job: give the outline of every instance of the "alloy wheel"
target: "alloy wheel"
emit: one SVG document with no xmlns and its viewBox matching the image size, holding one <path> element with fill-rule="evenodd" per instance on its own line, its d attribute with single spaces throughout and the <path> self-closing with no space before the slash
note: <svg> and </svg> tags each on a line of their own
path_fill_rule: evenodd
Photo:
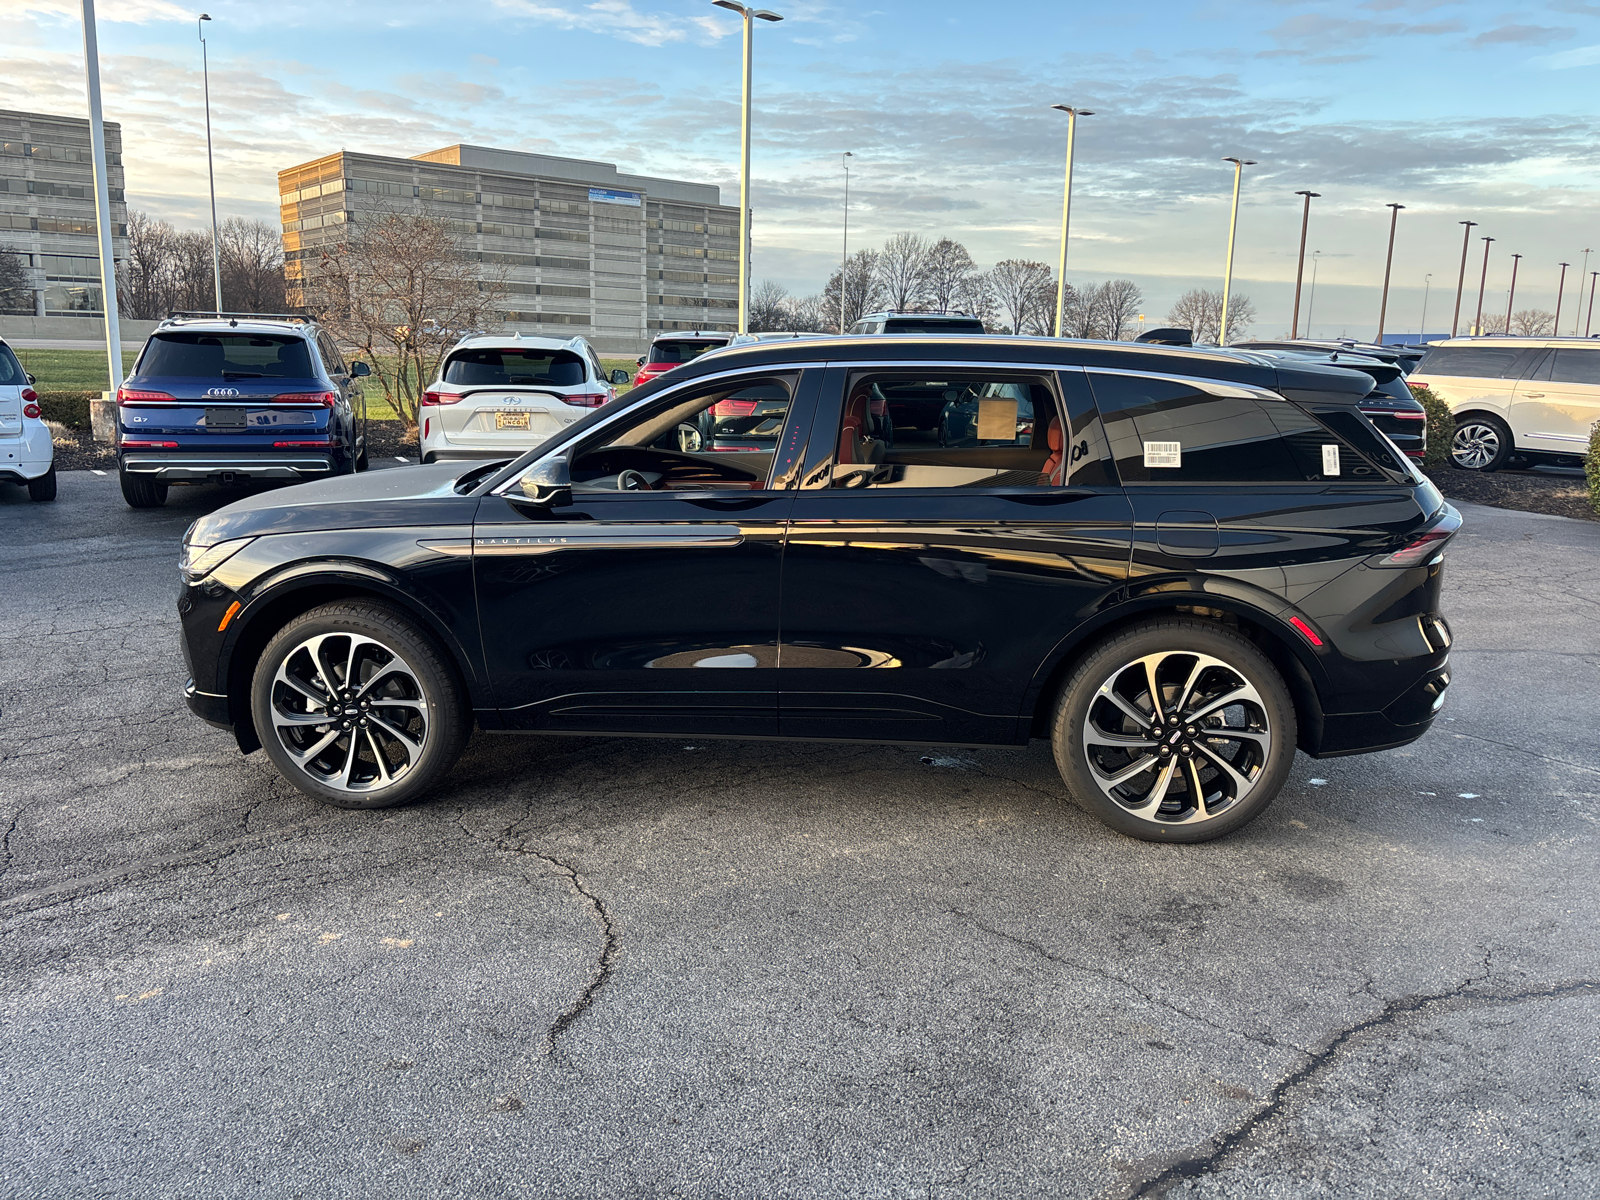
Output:
<svg viewBox="0 0 1600 1200">
<path fill-rule="evenodd" d="M 1105 796 L 1129 814 L 1159 824 L 1193 824 L 1215 819 L 1247 798 L 1262 778 L 1272 750 L 1273 735 L 1263 697 L 1238 669 L 1222 659 L 1191 651 L 1168 651 L 1143 656 L 1114 669 L 1099 686 L 1083 720 L 1083 746 L 1092 778 Z"/>
<path fill-rule="evenodd" d="M 429 708 L 416 672 L 398 653 L 373 638 L 351 633 L 328 633 L 309 636 L 284 657 L 273 678 L 270 703 L 273 732 L 293 764 L 322 786 L 351 793 L 376 791 L 394 785 L 416 767 L 432 732 Z"/>
<path fill-rule="evenodd" d="M 1501 440 L 1499 432 L 1495 427 L 1483 422 L 1468 422 L 1457 427 L 1451 443 L 1451 457 L 1457 467 L 1470 470 L 1484 470 L 1501 451 Z"/>
</svg>

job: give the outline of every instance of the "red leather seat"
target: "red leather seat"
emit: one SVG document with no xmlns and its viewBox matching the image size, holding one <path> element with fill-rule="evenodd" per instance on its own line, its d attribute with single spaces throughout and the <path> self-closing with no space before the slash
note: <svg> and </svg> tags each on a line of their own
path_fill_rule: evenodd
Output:
<svg viewBox="0 0 1600 1200">
<path fill-rule="evenodd" d="M 872 437 L 871 401 L 868 392 L 861 390 L 852 394 L 845 406 L 838 449 L 839 465 L 872 464 L 882 461 L 884 450 L 882 442 Z"/>
<path fill-rule="evenodd" d="M 1047 429 L 1046 439 L 1050 454 L 1042 468 L 1042 472 L 1048 479 L 1051 486 L 1062 486 L 1064 479 L 1065 458 L 1064 447 L 1064 437 L 1059 416 L 1052 416 Z"/>
</svg>

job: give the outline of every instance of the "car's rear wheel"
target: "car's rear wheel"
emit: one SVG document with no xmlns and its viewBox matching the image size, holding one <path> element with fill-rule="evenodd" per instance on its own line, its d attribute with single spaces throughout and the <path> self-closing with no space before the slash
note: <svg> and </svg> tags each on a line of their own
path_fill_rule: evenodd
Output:
<svg viewBox="0 0 1600 1200">
<path fill-rule="evenodd" d="M 251 686 L 252 713 L 260 743 L 282 775 L 299 790 L 335 806 L 358 809 L 387 807 L 411 801 L 435 785 L 457 760 L 471 729 L 464 697 L 454 671 L 431 637 L 403 614 L 377 603 L 353 601 L 328 604 L 297 617 L 271 639 L 257 664 Z"/>
<path fill-rule="evenodd" d="M 1057 704 L 1052 741 L 1059 770 L 1072 793 L 1091 812 L 1119 832 L 1148 841 L 1191 843 L 1209 840 L 1238 829 L 1262 813 L 1281 788 L 1292 764 L 1296 739 L 1295 713 L 1289 692 L 1274 665 L 1255 645 L 1233 630 L 1196 620 L 1166 619 L 1142 623 L 1097 645 L 1073 672 Z"/>
<path fill-rule="evenodd" d="M 134 508 L 150 508 L 163 506 L 167 501 L 169 485 L 159 480 L 140 477 L 119 470 L 119 480 L 122 493 L 127 504 Z"/>
<path fill-rule="evenodd" d="M 1458 419 L 1452 440 L 1450 452 L 1453 465 L 1459 469 L 1479 471 L 1494 471 L 1505 467 L 1515 452 L 1513 436 L 1506 424 L 1496 417 L 1484 414 L 1470 414 Z"/>
<path fill-rule="evenodd" d="M 44 475 L 28 481 L 28 489 L 30 500 L 37 502 L 54 501 L 57 495 L 57 478 L 55 466 L 53 464 Z"/>
</svg>

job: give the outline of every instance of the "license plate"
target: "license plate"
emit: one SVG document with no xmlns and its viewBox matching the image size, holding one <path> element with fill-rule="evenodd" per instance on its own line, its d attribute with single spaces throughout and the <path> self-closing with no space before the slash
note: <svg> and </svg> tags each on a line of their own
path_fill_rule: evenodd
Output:
<svg viewBox="0 0 1600 1200">
<path fill-rule="evenodd" d="M 206 408 L 205 413 L 205 424 L 207 428 L 244 428 L 247 423 L 247 410 L 240 408 Z"/>
<path fill-rule="evenodd" d="M 495 417 L 497 430 L 513 429 L 528 430 L 530 425 L 530 416 L 528 412 L 515 411 L 513 412 L 496 412 Z"/>
</svg>

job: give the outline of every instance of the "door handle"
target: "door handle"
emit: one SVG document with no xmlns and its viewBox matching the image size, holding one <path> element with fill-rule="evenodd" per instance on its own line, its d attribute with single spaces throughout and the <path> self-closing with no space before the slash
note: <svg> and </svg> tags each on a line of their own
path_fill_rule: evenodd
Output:
<svg viewBox="0 0 1600 1200">
<path fill-rule="evenodd" d="M 1545 394 L 1543 393 L 1536 393 L 1528 392 L 1523 394 L 1523 398 L 1543 398 Z"/>
</svg>

